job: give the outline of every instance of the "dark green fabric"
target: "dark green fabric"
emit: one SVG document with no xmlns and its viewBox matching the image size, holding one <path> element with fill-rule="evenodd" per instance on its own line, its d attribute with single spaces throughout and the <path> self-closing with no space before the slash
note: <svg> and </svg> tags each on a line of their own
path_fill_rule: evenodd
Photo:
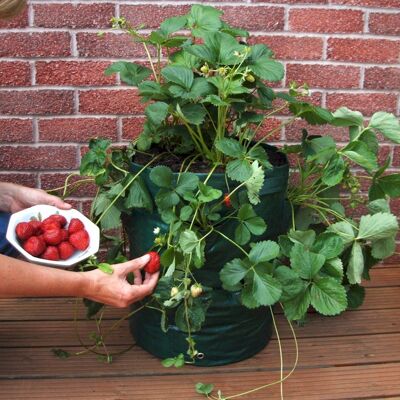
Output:
<svg viewBox="0 0 400 400">
<path fill-rule="evenodd" d="M 208 310 L 205 324 L 200 333 L 194 335 L 199 352 L 205 353 L 204 359 L 196 361 L 196 365 L 203 366 L 223 365 L 250 357 L 265 347 L 269 340 L 272 331 L 270 311 L 266 306 L 251 311 L 241 305 L 238 295 L 222 290 L 218 272 L 225 263 L 233 258 L 242 256 L 237 248 L 217 235 L 211 235 L 207 240 L 205 265 L 195 273 L 196 279 L 205 285 L 213 288 L 212 303 Z M 160 312 L 146 308 L 131 319 L 131 330 L 136 340 L 137 344 L 157 357 L 164 358 L 175 356 L 180 353 L 186 354 L 187 347 L 186 334 L 181 332 L 174 326 L 170 326 L 167 333 L 162 332 L 160 325 Z M 253 237 L 254 241 L 269 239 L 274 240 L 280 234 L 285 232 L 289 222 L 289 215 L 285 202 L 288 173 L 288 164 L 274 168 L 266 173 L 266 181 L 261 193 L 261 203 L 255 207 L 256 212 L 267 221 L 267 232 L 262 236 Z M 162 222 L 155 209 L 152 214 L 144 210 L 134 209 L 131 215 L 124 216 L 124 225 L 129 238 L 131 255 L 135 257 L 143 254 L 152 246 L 154 238 L 153 229 L 158 226 L 166 231 L 168 227 Z M 226 192 L 226 182 L 223 174 L 215 174 L 207 183 Z M 141 176 L 153 197 L 159 189 L 149 180 L 149 172 L 147 169 Z M 236 223 L 231 220 L 219 229 L 232 239 Z M 133 172 L 137 172 L 140 167 L 133 164 Z M 208 174 L 198 174 L 203 181 Z"/>
</svg>

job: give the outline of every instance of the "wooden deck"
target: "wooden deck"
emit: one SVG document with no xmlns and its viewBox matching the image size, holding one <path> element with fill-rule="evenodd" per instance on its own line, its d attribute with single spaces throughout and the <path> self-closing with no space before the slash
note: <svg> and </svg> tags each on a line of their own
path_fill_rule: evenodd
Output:
<svg viewBox="0 0 400 400">
<path fill-rule="evenodd" d="M 167 369 L 161 366 L 159 361 L 136 347 L 119 357 L 110 365 L 97 361 L 95 355 L 89 355 L 61 360 L 52 355 L 51 349 L 60 347 L 70 351 L 79 350 L 79 344 L 74 331 L 72 320 L 74 300 L 68 299 L 21 299 L 17 300 L 0 300 L 0 400 L 53 400 L 57 399 L 134 400 L 194 400 L 204 398 L 193 391 L 196 382 L 214 383 L 227 396 L 279 379 L 280 362 L 277 342 L 274 338 L 267 348 L 252 359 L 228 366 L 213 368 L 187 367 L 180 369 Z M 313 314 L 307 325 L 296 329 L 300 350 L 299 364 L 295 372 L 284 384 L 284 399 L 308 400 L 341 399 L 400 399 L 400 265 L 374 267 L 365 303 L 360 310 L 347 312 L 337 318 L 323 318 Z M 281 315 L 277 315 L 284 351 L 286 373 L 290 370 L 294 360 L 294 344 L 290 330 Z M 118 350 L 132 343 L 126 322 L 108 340 L 111 349 Z M 279 384 L 242 398 L 254 400 L 280 399 Z M 85 320 L 82 309 L 79 325 L 83 337 L 94 329 L 93 324 Z M 121 310 L 110 310 L 105 321 L 108 326 L 125 313 Z"/>
</svg>

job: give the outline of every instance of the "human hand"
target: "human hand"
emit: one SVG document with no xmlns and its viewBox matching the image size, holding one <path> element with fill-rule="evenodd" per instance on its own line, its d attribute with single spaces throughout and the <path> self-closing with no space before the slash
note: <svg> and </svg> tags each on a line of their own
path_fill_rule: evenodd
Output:
<svg viewBox="0 0 400 400">
<path fill-rule="evenodd" d="M 146 273 L 144 280 L 142 279 L 141 270 L 150 260 L 150 256 L 147 254 L 139 258 L 134 259 L 124 263 L 112 265 L 114 271 L 112 275 L 108 275 L 98 269 L 82 273 L 88 280 L 88 284 L 82 296 L 101 303 L 121 308 L 126 307 L 132 303 L 138 301 L 151 294 L 155 288 L 158 280 L 159 272 L 152 274 Z M 135 277 L 133 286 L 127 280 L 127 275 L 132 271 Z"/>
<path fill-rule="evenodd" d="M 51 195 L 40 189 L 34 189 L 11 183 L 0 182 L 0 210 L 13 213 L 38 204 L 45 204 L 54 206 L 60 209 L 68 210 L 73 207 L 56 196 Z"/>
</svg>

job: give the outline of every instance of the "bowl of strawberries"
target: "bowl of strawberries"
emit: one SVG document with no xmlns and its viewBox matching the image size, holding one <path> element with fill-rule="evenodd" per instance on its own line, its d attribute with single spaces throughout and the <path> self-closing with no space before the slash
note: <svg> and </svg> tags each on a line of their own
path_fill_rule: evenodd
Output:
<svg viewBox="0 0 400 400">
<path fill-rule="evenodd" d="M 55 207 L 47 205 L 36 205 L 13 214 L 10 219 L 6 235 L 7 240 L 28 260 L 34 263 L 45 265 L 63 267 L 69 267 L 74 265 L 95 254 L 99 248 L 100 233 L 99 228 L 80 212 L 74 209 L 68 210 L 61 210 Z"/>
</svg>

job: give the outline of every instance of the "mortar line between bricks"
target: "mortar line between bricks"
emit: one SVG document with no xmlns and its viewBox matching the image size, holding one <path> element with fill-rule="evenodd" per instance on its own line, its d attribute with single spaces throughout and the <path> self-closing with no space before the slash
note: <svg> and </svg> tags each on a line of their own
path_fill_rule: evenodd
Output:
<svg viewBox="0 0 400 400">
<path fill-rule="evenodd" d="M 241 2 L 218 1 L 212 2 L 202 2 L 185 0 L 178 3 L 173 1 L 157 1 L 156 5 L 163 6 L 191 5 L 194 4 L 204 4 L 216 6 L 235 6 L 237 7 L 242 5 L 249 6 L 278 7 L 288 5 L 285 2 L 273 3 L 266 1 L 262 3 L 251 3 L 250 0 L 246 0 Z M 384 9 L 378 7 L 368 6 L 346 5 L 334 4 L 331 3 L 327 4 L 290 4 L 290 8 L 310 9 L 314 8 L 340 10 L 364 10 L 366 9 L 379 12 L 396 12 L 397 8 L 395 7 L 388 7 Z M 154 1 L 124 1 L 122 5 L 140 5 L 144 6 L 149 5 L 155 5 Z M 60 0 L 47 0 L 45 4 L 70 4 L 72 1 Z M 81 1 L 77 0 L 73 3 L 92 5 L 97 5 L 103 3 L 98 1 Z M 31 0 L 31 4 L 39 5 L 43 5 L 43 0 Z M 121 4 L 121 0 L 107 0 L 106 3 L 117 4 Z"/>
<path fill-rule="evenodd" d="M 76 91 L 84 93 L 86 92 L 101 91 L 104 93 L 116 91 L 131 91 L 132 94 L 137 93 L 137 89 L 123 86 L 112 86 L 108 87 L 100 86 L 83 87 L 71 86 L 36 86 L 32 87 L 0 87 L 0 92 L 30 92 L 47 91 L 51 90 L 55 92 L 60 91 Z M 312 92 L 319 92 L 323 91 L 339 93 L 368 94 L 377 94 L 381 93 L 385 94 L 399 94 L 399 89 L 372 89 L 360 90 L 360 88 L 351 89 L 339 88 L 334 88 L 316 87 L 314 86 L 310 88 Z M 275 91 L 281 92 L 288 88 L 278 87 Z"/>
<path fill-rule="evenodd" d="M 397 114 L 398 115 L 400 115 L 400 95 L 399 93 L 398 99 Z"/>
<path fill-rule="evenodd" d="M 283 30 L 286 32 L 288 32 L 290 31 L 289 22 L 289 7 L 287 4 L 284 8 L 284 26 Z"/>
<path fill-rule="evenodd" d="M 116 18 L 120 18 L 120 5 L 119 3 L 115 3 L 115 7 L 114 11 L 115 15 Z"/>
<path fill-rule="evenodd" d="M 360 70 L 360 74 L 359 87 L 360 89 L 365 90 L 364 86 L 365 78 L 365 67 L 363 66 L 361 66 Z"/>
<path fill-rule="evenodd" d="M 367 33 L 362 32 L 358 33 L 355 32 L 351 33 L 347 32 L 339 33 L 341 32 L 324 33 L 314 32 L 278 31 L 249 30 L 253 37 L 266 36 L 282 36 L 294 38 L 320 38 L 327 37 L 335 39 L 343 38 L 344 39 L 371 39 L 380 40 L 384 39 L 395 42 L 399 42 L 397 35 L 385 35 L 381 34 L 377 35 L 371 33 Z M 12 28 L 5 30 L 0 30 L 0 35 L 4 34 L 17 33 L 70 33 L 68 34 L 78 33 L 97 34 L 101 28 L 46 28 L 30 27 L 28 28 Z M 116 35 L 125 35 L 125 33 L 120 31 L 115 31 L 107 28 L 104 32 Z M 152 28 L 138 31 L 144 34 L 148 34 L 152 32 Z"/>
<path fill-rule="evenodd" d="M 33 27 L 34 25 L 34 8 L 32 4 L 33 3 L 29 3 L 28 8 L 28 21 L 29 27 Z"/>
<path fill-rule="evenodd" d="M 0 57 L 0 62 L 27 62 L 31 61 L 44 62 L 48 63 L 51 62 L 61 63 L 66 62 L 75 62 L 79 63 L 92 62 L 112 62 L 124 60 L 128 59 L 133 62 L 147 61 L 143 58 L 135 57 L 124 57 L 118 58 L 112 57 L 108 58 L 102 57 L 84 57 L 86 58 L 62 57 L 58 58 L 54 57 L 25 57 L 27 58 L 19 57 Z M 400 63 L 383 63 L 361 62 L 349 61 L 327 60 L 290 60 L 278 59 L 278 61 L 294 64 L 314 65 L 351 66 L 379 67 L 381 68 L 394 67 L 400 68 Z"/>
<path fill-rule="evenodd" d="M 364 20 L 364 24 L 363 31 L 365 34 L 371 33 L 369 31 L 369 22 L 370 12 L 368 11 L 367 10 L 363 16 Z"/>
<path fill-rule="evenodd" d="M 38 118 L 36 117 L 35 116 L 32 120 L 33 136 L 33 140 L 34 144 L 38 144 L 39 142 L 39 135 L 38 122 Z"/>
</svg>

